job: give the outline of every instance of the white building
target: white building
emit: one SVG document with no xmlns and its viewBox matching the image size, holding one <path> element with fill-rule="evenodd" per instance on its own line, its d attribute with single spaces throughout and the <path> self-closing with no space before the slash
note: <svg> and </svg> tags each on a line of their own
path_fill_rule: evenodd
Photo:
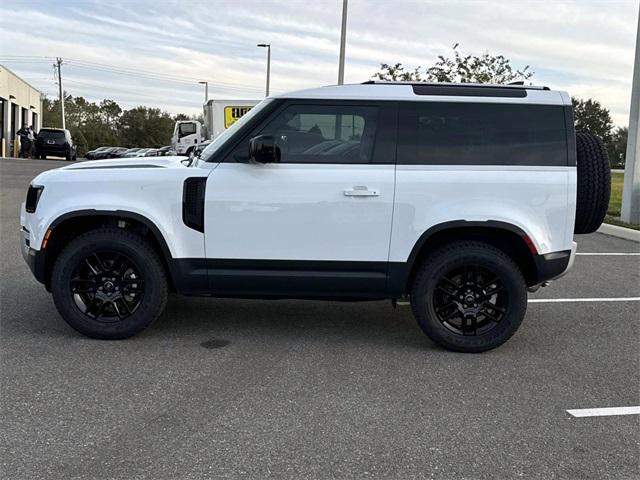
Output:
<svg viewBox="0 0 640 480">
<path fill-rule="evenodd" d="M 41 128 L 42 116 L 42 93 L 23 80 L 3 65 L 0 65 L 0 156 L 14 156 L 19 148 L 19 142 L 16 138 L 16 132 L 24 125 L 32 125 L 36 133 Z"/>
</svg>

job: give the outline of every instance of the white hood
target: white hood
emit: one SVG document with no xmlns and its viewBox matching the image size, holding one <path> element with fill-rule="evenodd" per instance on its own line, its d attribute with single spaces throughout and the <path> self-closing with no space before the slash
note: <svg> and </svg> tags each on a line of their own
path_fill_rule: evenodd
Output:
<svg viewBox="0 0 640 480">
<path fill-rule="evenodd" d="M 62 167 L 63 170 L 90 169 L 146 168 L 186 168 L 185 162 L 187 158 L 183 156 L 169 156 L 165 157 L 143 157 L 125 158 L 85 161 Z"/>
</svg>

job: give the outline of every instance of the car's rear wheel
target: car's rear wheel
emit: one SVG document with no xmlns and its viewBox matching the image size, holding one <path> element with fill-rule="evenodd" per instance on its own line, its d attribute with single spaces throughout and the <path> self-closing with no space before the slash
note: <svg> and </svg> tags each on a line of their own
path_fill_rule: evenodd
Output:
<svg viewBox="0 0 640 480">
<path fill-rule="evenodd" d="M 480 352 L 492 349 L 506 342 L 518 329 L 526 312 L 527 300 L 526 283 L 518 267 L 510 257 L 503 252 L 485 243 L 472 241 L 454 243 L 433 253 L 418 270 L 412 286 L 411 301 L 414 315 L 422 329 L 430 339 L 447 349 L 462 352 Z"/>
<path fill-rule="evenodd" d="M 99 339 L 121 339 L 130 337 L 140 332 L 156 320 L 163 311 L 167 296 L 167 280 L 163 266 L 157 254 L 144 238 L 126 230 L 105 228 L 88 232 L 74 239 L 60 254 L 56 260 L 52 274 L 52 292 L 56 307 L 67 323 L 82 334 Z"/>
</svg>

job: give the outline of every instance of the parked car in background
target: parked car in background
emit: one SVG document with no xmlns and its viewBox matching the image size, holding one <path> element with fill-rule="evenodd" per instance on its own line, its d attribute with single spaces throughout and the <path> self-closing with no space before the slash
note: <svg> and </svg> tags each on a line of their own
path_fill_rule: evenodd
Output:
<svg viewBox="0 0 640 480">
<path fill-rule="evenodd" d="M 149 150 L 152 150 L 149 148 L 140 148 L 139 150 L 132 155 L 130 156 L 137 157 L 144 157 Z"/>
<path fill-rule="evenodd" d="M 95 155 L 105 150 L 112 148 L 113 147 L 103 146 L 90 151 L 86 153 L 85 158 L 89 160 L 92 160 L 96 158 Z"/>
<path fill-rule="evenodd" d="M 93 159 L 98 160 L 100 160 L 110 158 L 109 156 L 112 151 L 119 147 L 109 147 L 102 150 L 94 153 L 93 158 Z"/>
<path fill-rule="evenodd" d="M 148 148 L 144 155 L 146 157 L 153 157 L 158 156 L 158 149 L 152 148 L 149 149 Z"/>
<path fill-rule="evenodd" d="M 38 133 L 35 142 L 35 148 L 36 156 L 44 160 L 49 156 L 63 157 L 68 161 L 76 161 L 76 148 L 74 144 L 69 130 L 65 129 L 51 128 L 42 128 Z"/>
<path fill-rule="evenodd" d="M 122 156 L 122 158 L 127 158 L 136 157 L 138 152 L 142 149 L 138 147 L 135 148 L 131 148 L 126 151 Z"/>
<path fill-rule="evenodd" d="M 130 149 L 122 147 L 113 147 L 115 148 L 111 149 L 106 158 L 121 158 L 124 154 L 126 152 Z"/>
<path fill-rule="evenodd" d="M 158 149 L 157 150 L 157 156 L 172 156 L 176 155 L 176 153 L 171 146 L 165 146 Z"/>
</svg>

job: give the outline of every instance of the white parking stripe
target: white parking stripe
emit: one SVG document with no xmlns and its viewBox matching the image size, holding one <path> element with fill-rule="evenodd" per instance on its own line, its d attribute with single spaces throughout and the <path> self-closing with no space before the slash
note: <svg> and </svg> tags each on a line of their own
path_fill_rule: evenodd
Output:
<svg viewBox="0 0 640 480">
<path fill-rule="evenodd" d="M 616 298 L 558 298 L 536 299 L 529 299 L 527 303 L 551 303 L 574 302 L 631 302 L 640 301 L 640 297 L 620 297 Z"/>
<path fill-rule="evenodd" d="M 565 410 L 574 417 L 586 417 L 605 416 L 628 415 L 636 415 L 640 414 L 640 406 L 632 406 L 628 407 L 612 407 L 602 408 L 580 409 Z"/>
<path fill-rule="evenodd" d="M 575 254 L 577 255 L 586 256 L 640 256 L 640 253 L 625 253 L 615 252 L 607 253 L 605 252 L 601 253 L 579 252 Z"/>
</svg>

